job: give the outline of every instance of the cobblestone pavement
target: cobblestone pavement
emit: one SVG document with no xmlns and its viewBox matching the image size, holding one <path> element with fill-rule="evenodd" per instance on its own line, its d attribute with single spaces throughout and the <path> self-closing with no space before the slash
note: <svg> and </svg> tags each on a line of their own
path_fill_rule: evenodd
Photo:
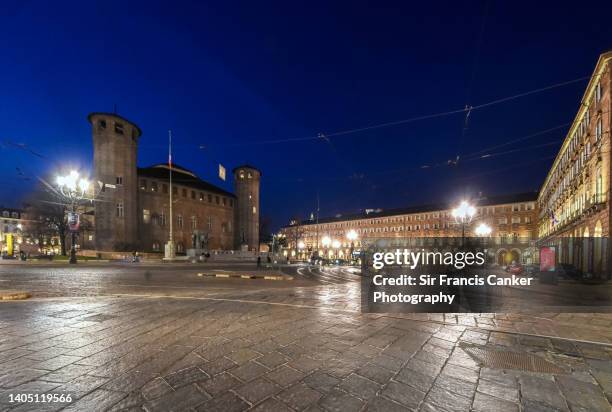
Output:
<svg viewBox="0 0 612 412">
<path fill-rule="evenodd" d="M 76 287 L 69 276 L 49 277 L 48 288 L 65 289 L 67 296 L 0 303 L 0 411 L 60 410 L 235 411 L 245 410 L 272 411 L 308 410 L 313 411 L 407 410 L 436 411 L 611 411 L 612 392 L 612 316 L 608 314 L 429 314 L 395 315 L 361 314 L 359 310 L 359 286 L 355 283 L 284 286 L 271 282 L 252 287 L 238 281 L 193 280 L 187 274 L 172 281 L 156 274 L 152 279 L 127 277 L 92 286 L 79 280 Z M 529 353 L 560 368 L 552 373 L 540 373 L 494 367 L 475 360 L 466 352 L 473 346 L 505 353 Z M 12 394 L 71 394 L 72 403 L 10 403 Z M 5 277 L 10 287 L 16 283 Z"/>
<path fill-rule="evenodd" d="M 116 410 L 179 411 L 192 409 L 206 411 L 269 410 L 273 411 L 306 410 L 350 411 L 354 410 L 491 411 L 609 411 L 612 397 L 612 346 L 492 331 L 474 325 L 448 324 L 317 308 L 226 299 L 147 297 L 75 297 L 3 303 L 0 310 L 0 405 L 3 410 Z M 463 349 L 462 342 L 506 350 L 531 352 L 565 369 L 557 375 L 480 367 Z M 10 393 L 70 393 L 73 404 L 10 404 Z"/>
</svg>

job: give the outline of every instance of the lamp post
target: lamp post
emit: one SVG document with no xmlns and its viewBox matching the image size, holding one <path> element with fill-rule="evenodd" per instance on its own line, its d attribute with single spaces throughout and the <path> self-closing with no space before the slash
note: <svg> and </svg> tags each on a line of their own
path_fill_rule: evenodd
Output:
<svg viewBox="0 0 612 412">
<path fill-rule="evenodd" d="M 476 213 L 476 208 L 468 203 L 467 201 L 462 201 L 459 206 L 452 210 L 452 215 L 455 219 L 456 223 L 461 224 L 462 232 L 462 246 L 464 245 L 465 237 L 465 228 L 466 224 L 469 224 Z"/>
<path fill-rule="evenodd" d="M 67 176 L 57 176 L 56 183 L 61 194 L 64 198 L 70 202 L 70 211 L 68 215 L 68 224 L 71 235 L 71 245 L 69 263 L 73 264 L 77 264 L 76 249 L 76 234 L 79 228 L 79 216 L 76 209 L 78 202 L 82 200 L 89 189 L 90 184 L 88 180 L 83 178 L 80 178 L 78 172 L 73 170 Z"/>
<path fill-rule="evenodd" d="M 350 245 L 350 260 L 352 263 L 353 258 L 354 246 L 354 242 L 358 237 L 358 233 L 354 230 L 352 229 L 348 231 L 346 235 L 347 239 L 351 242 Z"/>
<path fill-rule="evenodd" d="M 322 245 L 325 251 L 327 252 L 327 250 L 331 244 L 332 242 L 331 238 L 327 235 L 326 235 L 322 237 L 321 242 Z M 328 255 L 325 257 L 327 258 L 330 256 Z"/>
<path fill-rule="evenodd" d="M 334 239 L 332 242 L 332 247 L 334 250 L 334 259 L 337 259 L 338 257 L 338 250 L 341 246 L 341 242 L 337 240 Z"/>
</svg>

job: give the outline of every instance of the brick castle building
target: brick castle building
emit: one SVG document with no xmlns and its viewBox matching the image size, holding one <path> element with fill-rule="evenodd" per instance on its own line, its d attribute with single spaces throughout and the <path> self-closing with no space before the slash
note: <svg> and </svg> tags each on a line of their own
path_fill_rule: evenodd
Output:
<svg viewBox="0 0 612 412">
<path fill-rule="evenodd" d="M 168 164 L 159 164 L 143 168 L 137 167 L 137 148 L 142 132 L 138 126 L 124 117 L 110 113 L 91 113 L 88 118 L 92 128 L 94 152 L 94 168 L 93 179 L 98 193 L 95 205 L 95 226 L 94 242 L 97 250 L 138 250 L 150 252 L 162 252 L 169 236 L 170 210 L 169 206 L 170 168 Z M 259 193 L 261 172 L 253 166 L 245 165 L 234 168 L 233 173 L 235 193 L 231 193 L 201 179 L 191 170 L 172 164 L 173 215 L 173 236 L 178 254 L 191 248 L 232 250 L 247 248 L 252 251 L 259 250 Z"/>
</svg>

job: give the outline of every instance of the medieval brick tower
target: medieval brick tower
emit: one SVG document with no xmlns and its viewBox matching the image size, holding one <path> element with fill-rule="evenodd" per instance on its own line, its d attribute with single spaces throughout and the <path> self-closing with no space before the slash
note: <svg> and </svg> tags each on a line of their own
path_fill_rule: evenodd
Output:
<svg viewBox="0 0 612 412">
<path fill-rule="evenodd" d="M 96 250 L 128 250 L 135 247 L 138 242 L 137 185 L 137 152 L 138 140 L 141 134 L 140 128 L 128 120 L 116 114 L 108 113 L 91 113 L 88 117 L 92 130 L 94 153 L 94 183 L 99 194 L 95 210 L 95 236 Z"/>
<path fill-rule="evenodd" d="M 237 198 L 237 206 L 235 209 L 236 218 L 235 239 L 235 248 L 239 249 L 246 245 L 250 251 L 259 251 L 259 196 L 261 172 L 257 169 L 248 165 L 243 165 L 233 169 L 235 189 L 235 195 Z"/>
</svg>

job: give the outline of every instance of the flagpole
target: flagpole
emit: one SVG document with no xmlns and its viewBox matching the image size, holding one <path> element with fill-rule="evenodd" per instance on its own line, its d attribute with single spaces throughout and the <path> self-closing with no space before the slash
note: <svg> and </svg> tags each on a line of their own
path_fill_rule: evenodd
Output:
<svg viewBox="0 0 612 412">
<path fill-rule="evenodd" d="M 168 131 L 169 141 L 168 161 L 169 173 L 169 236 L 165 251 L 165 259 L 173 259 L 175 256 L 175 251 L 173 239 L 173 198 L 172 175 L 172 134 L 171 130 Z"/>
</svg>

